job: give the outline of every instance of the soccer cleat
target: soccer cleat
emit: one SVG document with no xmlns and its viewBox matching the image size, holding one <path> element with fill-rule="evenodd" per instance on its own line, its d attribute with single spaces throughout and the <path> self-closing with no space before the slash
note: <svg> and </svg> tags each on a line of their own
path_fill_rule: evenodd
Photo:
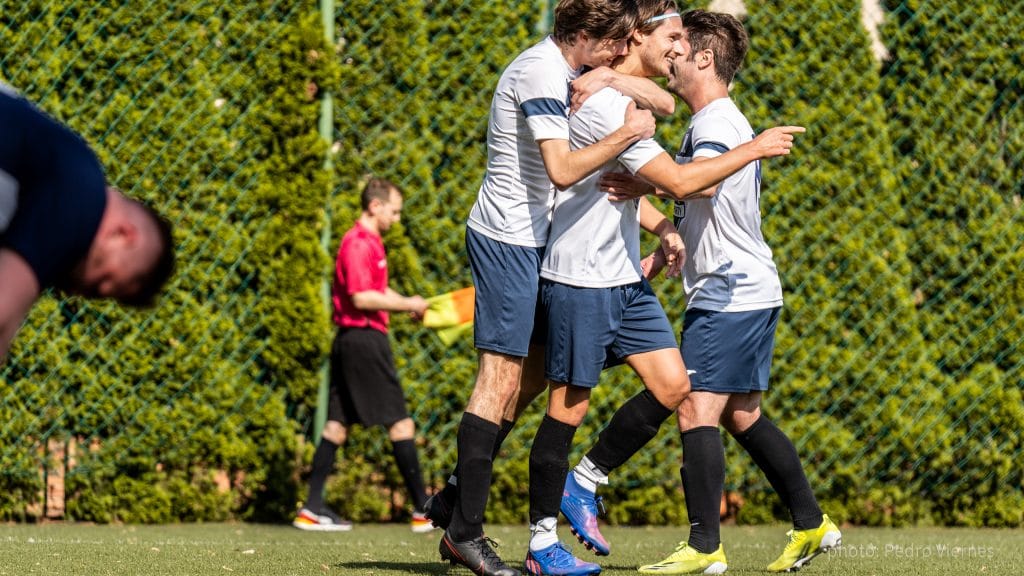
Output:
<svg viewBox="0 0 1024 576">
<path fill-rule="evenodd" d="M 599 565 L 577 559 L 560 541 L 537 552 L 529 550 L 526 557 L 525 564 L 526 571 L 530 574 L 536 576 L 548 575 L 555 576 L 583 576 L 600 574 L 601 569 Z"/>
<path fill-rule="evenodd" d="M 841 534 L 839 530 L 827 515 L 823 515 L 822 523 L 818 528 L 806 530 L 790 530 L 787 534 L 790 540 L 781 555 L 766 568 L 771 572 L 791 572 L 796 571 L 810 563 L 812 559 L 822 553 L 833 549 L 841 545 Z"/>
<path fill-rule="evenodd" d="M 445 496 L 445 491 L 441 490 L 430 497 L 426 502 L 424 506 L 424 512 L 425 516 L 435 527 L 447 529 L 451 521 L 453 511 L 454 503 L 447 500 Z"/>
<path fill-rule="evenodd" d="M 469 541 L 459 542 L 452 541 L 446 531 L 440 542 L 439 549 L 442 560 L 448 560 L 453 565 L 459 564 L 468 568 L 475 574 L 479 576 L 520 576 L 520 572 L 504 563 L 492 548 L 493 540 L 484 536 Z"/>
<path fill-rule="evenodd" d="M 412 515 L 411 524 L 411 530 L 415 533 L 424 533 L 432 531 L 435 527 L 423 512 L 418 512 L 414 511 Z"/>
<path fill-rule="evenodd" d="M 601 502 L 601 498 L 580 486 L 575 480 L 574 473 L 570 471 L 567 477 L 560 506 L 560 510 L 570 523 L 571 531 L 585 547 L 600 556 L 608 555 L 611 547 L 599 531 L 597 518 L 598 506 Z"/>
<path fill-rule="evenodd" d="M 306 508 L 302 508 L 292 523 L 294 527 L 304 530 L 311 531 L 338 532 L 352 530 L 353 526 L 351 522 L 342 519 L 335 513 L 327 507 L 322 507 L 319 515 Z"/>
<path fill-rule="evenodd" d="M 712 553 L 703 553 L 690 546 L 684 541 L 677 546 L 674 552 L 663 561 L 653 564 L 639 567 L 639 572 L 646 574 L 723 574 L 727 568 L 727 562 L 722 544 Z"/>
</svg>

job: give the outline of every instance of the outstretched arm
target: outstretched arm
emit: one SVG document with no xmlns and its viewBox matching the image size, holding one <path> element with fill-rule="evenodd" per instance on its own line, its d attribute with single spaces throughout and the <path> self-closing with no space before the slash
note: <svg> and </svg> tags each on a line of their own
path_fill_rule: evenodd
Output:
<svg viewBox="0 0 1024 576">
<path fill-rule="evenodd" d="M 9 249 L 0 248 L 0 363 L 5 358 L 14 337 L 38 296 L 40 289 L 36 276 L 25 260 L 21 256 Z"/>
<path fill-rule="evenodd" d="M 668 197 L 679 200 L 683 200 L 702 196 L 707 189 L 716 187 L 719 183 L 751 162 L 760 159 L 789 154 L 793 144 L 794 134 L 804 132 L 805 128 L 797 126 L 782 126 L 769 129 L 752 140 L 726 153 L 711 159 L 697 163 L 678 164 L 666 154 L 662 154 L 642 167 L 637 174 L 655 186 Z"/>
</svg>

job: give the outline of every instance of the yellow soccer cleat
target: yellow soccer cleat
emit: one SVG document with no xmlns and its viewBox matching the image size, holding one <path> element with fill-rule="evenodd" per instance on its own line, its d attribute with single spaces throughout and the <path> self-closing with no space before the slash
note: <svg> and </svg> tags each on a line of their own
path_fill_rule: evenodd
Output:
<svg viewBox="0 0 1024 576">
<path fill-rule="evenodd" d="M 823 515 L 822 523 L 818 528 L 806 530 L 791 530 L 786 534 L 791 538 L 783 552 L 775 561 L 768 565 L 767 570 L 771 572 L 790 572 L 797 571 L 821 553 L 826 552 L 841 545 L 841 534 L 839 530 L 827 515 Z"/>
<path fill-rule="evenodd" d="M 684 541 L 679 544 L 674 552 L 663 561 L 653 564 L 639 567 L 639 572 L 646 574 L 723 574 L 727 568 L 727 562 L 722 544 L 712 553 L 702 553 L 690 546 Z"/>
</svg>

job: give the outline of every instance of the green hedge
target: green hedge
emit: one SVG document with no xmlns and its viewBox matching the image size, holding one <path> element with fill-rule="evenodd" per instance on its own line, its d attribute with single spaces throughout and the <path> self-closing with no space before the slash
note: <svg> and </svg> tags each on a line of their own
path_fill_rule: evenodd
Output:
<svg viewBox="0 0 1024 576">
<path fill-rule="evenodd" d="M 176 224 L 180 269 L 161 305 L 153 311 L 126 311 L 109 304 L 46 296 L 34 309 L 0 375 L 0 519 L 35 517 L 47 471 L 66 467 L 67 517 L 94 521 L 285 520 L 304 497 L 317 385 L 332 331 L 321 295 L 340 236 L 358 215 L 358 193 L 369 174 L 393 179 L 407 192 L 403 220 L 386 237 L 394 286 L 402 292 L 432 295 L 470 284 L 462 228 L 486 166 L 486 114 L 500 70 L 519 52 L 542 38 L 550 2 L 436 2 L 347 0 L 336 5 L 336 44 L 327 46 L 314 4 L 263 0 L 230 5 L 200 0 L 170 4 L 0 1 L 0 76 L 93 142 L 113 183 L 163 209 Z M 782 273 L 786 300 L 765 412 L 794 438 L 825 510 L 840 520 L 876 525 L 919 523 L 1020 526 L 1024 490 L 1022 312 L 1024 153 L 1020 0 L 999 5 L 913 0 L 882 3 L 887 15 L 879 35 L 891 57 L 876 61 L 860 19 L 860 3 L 816 0 L 803 7 L 747 3 L 752 49 L 732 93 L 757 130 L 782 122 L 806 125 L 792 157 L 765 162 L 764 229 Z M 447 348 L 429 331 L 396 314 L 392 329 L 397 361 L 422 438 L 421 456 L 429 485 L 440 487 L 454 463 L 454 433 L 475 377 L 475 353 L 468 338 Z M 678 480 L 680 444 L 672 424 L 613 479 L 607 493 L 612 523 L 683 523 L 686 515 Z M 328 491 L 328 502 L 356 520 L 405 519 L 408 507 L 385 433 L 355 430 Z M 497 464 L 489 522 L 521 522 L 527 517 L 527 451 L 542 410 L 538 404 L 510 437 Z M 727 438 L 727 490 L 741 496 L 740 523 L 785 519 L 785 512 L 748 457 Z M 619 404 L 641 387 L 628 368 L 609 370 L 576 437 L 575 462 Z M 327 146 L 316 133 L 321 97 L 328 92 L 334 100 L 334 141 Z M 678 329 L 685 304 L 677 281 L 655 285 Z M 658 137 L 671 151 L 682 135 L 688 116 L 681 111 L 661 124 Z M 44 448 L 53 440 L 78 446 L 68 463 Z"/>
</svg>

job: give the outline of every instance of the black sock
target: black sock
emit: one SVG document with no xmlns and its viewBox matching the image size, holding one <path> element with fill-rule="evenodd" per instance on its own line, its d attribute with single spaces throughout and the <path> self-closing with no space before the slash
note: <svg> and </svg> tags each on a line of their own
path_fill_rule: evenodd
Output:
<svg viewBox="0 0 1024 576">
<path fill-rule="evenodd" d="M 795 528 L 801 530 L 817 528 L 822 523 L 822 512 L 817 503 L 801 464 L 796 449 L 787 436 L 766 417 L 762 416 L 746 430 L 733 436 L 752 457 L 784 504 L 790 511 Z"/>
<path fill-rule="evenodd" d="M 723 446 L 718 428 L 710 426 L 702 426 L 681 433 L 683 449 L 683 462 L 680 472 L 690 525 L 688 544 L 700 552 L 709 554 L 717 550 L 720 543 L 720 504 L 722 496 L 725 472 L 725 459 Z"/>
<path fill-rule="evenodd" d="M 419 460 L 414 439 L 407 439 L 392 442 L 394 457 L 416 511 L 422 513 L 427 498 L 426 494 Z"/>
<path fill-rule="evenodd" d="M 559 421 L 545 414 L 534 439 L 529 458 L 529 477 L 530 521 L 532 525 L 544 518 L 558 516 L 561 499 L 569 468 L 568 457 L 576 427 Z"/>
<path fill-rule="evenodd" d="M 516 421 L 503 420 L 497 436 L 492 454 L 492 463 L 497 457 L 500 451 L 501 446 L 515 425 Z M 448 503 L 449 507 L 453 505 L 458 495 L 458 486 L 447 481 L 441 492 L 441 498 Z M 458 464 L 456 464 L 456 468 L 453 472 L 452 475 L 458 478 Z"/>
<path fill-rule="evenodd" d="M 323 505 L 323 492 L 326 481 L 334 466 L 335 458 L 339 445 L 321 437 L 320 442 L 314 453 L 311 475 L 309 480 L 307 497 L 305 507 L 318 515 Z"/>
<path fill-rule="evenodd" d="M 492 460 L 496 460 L 503 443 L 514 427 L 516 422 L 503 419 L 498 433 L 492 453 Z"/>
<path fill-rule="evenodd" d="M 657 435 L 660 426 L 674 411 L 661 405 L 649 390 L 645 390 L 626 402 L 616 411 L 608 425 L 600 432 L 598 441 L 588 453 L 587 458 L 606 475 L 624 463 L 643 446 Z"/>
<path fill-rule="evenodd" d="M 472 540 L 483 535 L 482 523 L 490 488 L 493 462 L 491 456 L 499 430 L 499 426 L 466 411 L 463 416 L 458 430 L 457 443 L 458 450 L 459 494 L 453 512 L 452 520 L 447 531 L 451 539 L 458 542 Z"/>
</svg>

